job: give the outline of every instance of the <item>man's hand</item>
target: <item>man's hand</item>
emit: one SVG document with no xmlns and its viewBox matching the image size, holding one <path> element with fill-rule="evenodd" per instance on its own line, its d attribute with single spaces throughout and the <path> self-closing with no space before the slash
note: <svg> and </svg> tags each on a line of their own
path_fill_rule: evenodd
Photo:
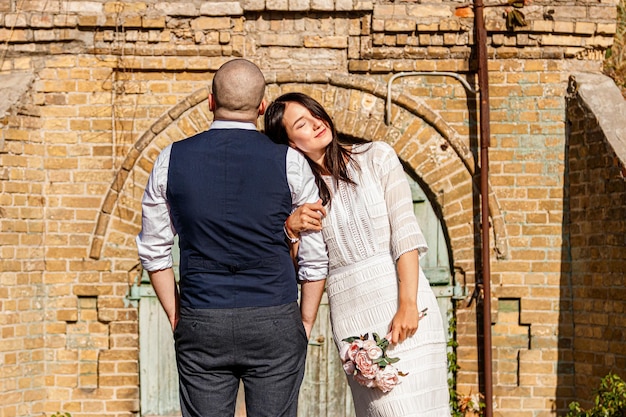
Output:
<svg viewBox="0 0 626 417">
<path fill-rule="evenodd" d="M 163 270 L 153 271 L 148 272 L 152 285 L 159 300 L 167 316 L 173 331 L 175 329 L 179 320 L 179 294 L 177 285 L 175 279 L 174 273 L 172 268 L 168 268 Z"/>
</svg>

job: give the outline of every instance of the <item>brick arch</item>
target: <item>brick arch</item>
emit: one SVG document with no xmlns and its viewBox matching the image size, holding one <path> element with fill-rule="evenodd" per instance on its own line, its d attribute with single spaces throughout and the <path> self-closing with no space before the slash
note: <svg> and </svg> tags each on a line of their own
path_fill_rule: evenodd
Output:
<svg viewBox="0 0 626 417">
<path fill-rule="evenodd" d="M 370 140 L 383 140 L 393 146 L 398 154 L 427 185 L 436 199 L 433 203 L 441 209 L 455 260 L 468 267 L 474 262 L 474 215 L 472 211 L 474 187 L 473 180 L 475 163 L 472 153 L 464 144 L 460 135 L 434 111 L 424 104 L 402 94 L 395 94 L 392 101 L 395 105 L 391 125 L 384 125 L 386 85 L 364 76 L 329 75 L 325 73 L 294 74 L 290 72 L 273 72 L 266 75 L 268 83 L 268 98 L 271 99 L 287 91 L 302 91 L 318 99 L 333 117 L 340 133 Z M 101 257 L 106 234 L 116 205 L 124 204 L 123 211 L 135 213 L 125 217 L 138 225 L 141 214 L 140 208 L 121 199 L 125 188 L 134 188 L 136 192 L 125 192 L 136 197 L 144 187 L 153 162 L 160 150 L 173 141 L 182 139 L 196 132 L 207 128 L 212 118 L 205 106 L 197 106 L 208 97 L 208 90 L 204 88 L 193 93 L 157 120 L 136 142 L 118 171 L 102 205 L 91 243 L 90 257 L 97 260 Z M 489 201 L 495 250 L 499 257 L 505 257 L 507 252 L 506 229 L 496 196 L 490 188 Z M 127 181 L 133 171 L 142 171 L 131 182 Z"/>
<path fill-rule="evenodd" d="M 165 146 L 175 140 L 179 140 L 194 133 L 194 128 L 204 127 L 208 126 L 211 116 L 197 105 L 208 99 L 208 89 L 204 88 L 193 93 L 184 100 L 180 102 L 157 120 L 148 130 L 144 132 L 134 144 L 116 174 L 112 184 L 108 191 L 102 204 L 93 235 L 89 255 L 93 259 L 99 259 L 102 254 L 106 233 L 112 218 L 115 207 L 123 203 L 124 189 L 128 187 L 128 179 L 135 171 L 144 171 L 144 181 L 140 181 L 144 188 L 147 182 L 147 178 L 156 157 Z M 137 223 L 137 218 L 141 216 L 141 209 L 133 209 L 131 204 L 125 204 L 124 211 L 134 211 L 135 215 L 126 215 L 127 220 L 131 218 Z M 168 142 L 159 141 L 159 137 L 169 138 Z M 131 188 L 136 184 L 130 184 Z"/>
</svg>

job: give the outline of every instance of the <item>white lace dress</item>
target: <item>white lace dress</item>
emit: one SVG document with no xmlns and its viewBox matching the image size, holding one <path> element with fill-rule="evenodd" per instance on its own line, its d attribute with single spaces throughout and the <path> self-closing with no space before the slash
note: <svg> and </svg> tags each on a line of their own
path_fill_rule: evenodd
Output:
<svg viewBox="0 0 626 417">
<path fill-rule="evenodd" d="M 338 187 L 329 177 L 325 179 L 333 195 L 330 209 L 323 223 L 323 235 L 329 251 L 330 268 L 327 286 L 334 339 L 338 348 L 343 338 L 374 332 L 384 337 L 388 332 L 391 321 L 397 310 L 398 289 L 395 261 L 401 254 L 417 248 L 422 255 L 427 249 L 426 242 L 415 219 L 410 189 L 402 167 L 393 149 L 383 141 L 362 145 L 355 145 L 353 156 L 359 163 L 360 171 L 350 167 L 350 174 L 358 185 L 354 186 L 341 182 Z M 389 356 L 401 358 L 395 367 L 407 374 L 391 392 L 384 394 L 379 389 L 362 387 L 349 376 L 357 417 L 450 417 L 447 378 L 447 361 L 444 328 L 436 299 L 420 267 L 418 294 L 418 309 L 428 308 L 428 314 L 420 321 L 417 333 L 412 337 L 388 350 Z"/>
</svg>

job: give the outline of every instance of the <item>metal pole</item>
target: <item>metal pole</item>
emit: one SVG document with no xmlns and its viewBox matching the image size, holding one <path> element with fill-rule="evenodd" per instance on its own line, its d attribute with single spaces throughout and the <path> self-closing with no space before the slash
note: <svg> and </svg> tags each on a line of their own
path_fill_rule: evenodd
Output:
<svg viewBox="0 0 626 417">
<path fill-rule="evenodd" d="M 490 268 L 490 251 L 489 238 L 490 234 L 489 219 L 489 191 L 488 170 L 489 166 L 488 151 L 490 140 L 489 90 L 486 30 L 484 20 L 484 7 L 483 0 L 475 0 L 474 4 L 476 44 L 478 61 L 478 79 L 480 103 L 479 108 L 480 138 L 480 182 L 481 204 L 482 265 L 483 301 L 484 364 L 485 402 L 485 417 L 493 417 L 492 368 L 491 313 Z"/>
</svg>

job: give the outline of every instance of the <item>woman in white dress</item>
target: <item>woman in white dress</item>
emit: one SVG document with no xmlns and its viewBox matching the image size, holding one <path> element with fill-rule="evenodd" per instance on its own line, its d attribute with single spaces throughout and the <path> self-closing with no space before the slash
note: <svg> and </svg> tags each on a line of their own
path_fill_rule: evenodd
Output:
<svg viewBox="0 0 626 417">
<path fill-rule="evenodd" d="M 393 365 L 406 375 L 399 378 L 401 383 L 388 392 L 360 385 L 352 376 L 348 377 L 357 417 L 450 417 L 445 333 L 436 299 L 419 264 L 419 256 L 427 251 L 427 245 L 414 216 L 411 192 L 402 167 L 393 149 L 384 142 L 359 142 L 349 145 L 340 143 L 331 118 L 317 101 L 302 93 L 289 93 L 280 97 L 269 106 L 265 114 L 265 133 L 276 142 L 287 144 L 303 152 L 315 173 L 323 202 L 298 209 L 286 222 L 286 231 L 294 241 L 300 232 L 322 228 L 330 259 L 326 289 L 329 300 L 334 341 L 339 349 L 344 338 L 372 333 L 388 337 L 391 343 L 387 355 L 401 359 Z M 420 320 L 420 311 L 425 309 L 429 313 Z"/>
</svg>

